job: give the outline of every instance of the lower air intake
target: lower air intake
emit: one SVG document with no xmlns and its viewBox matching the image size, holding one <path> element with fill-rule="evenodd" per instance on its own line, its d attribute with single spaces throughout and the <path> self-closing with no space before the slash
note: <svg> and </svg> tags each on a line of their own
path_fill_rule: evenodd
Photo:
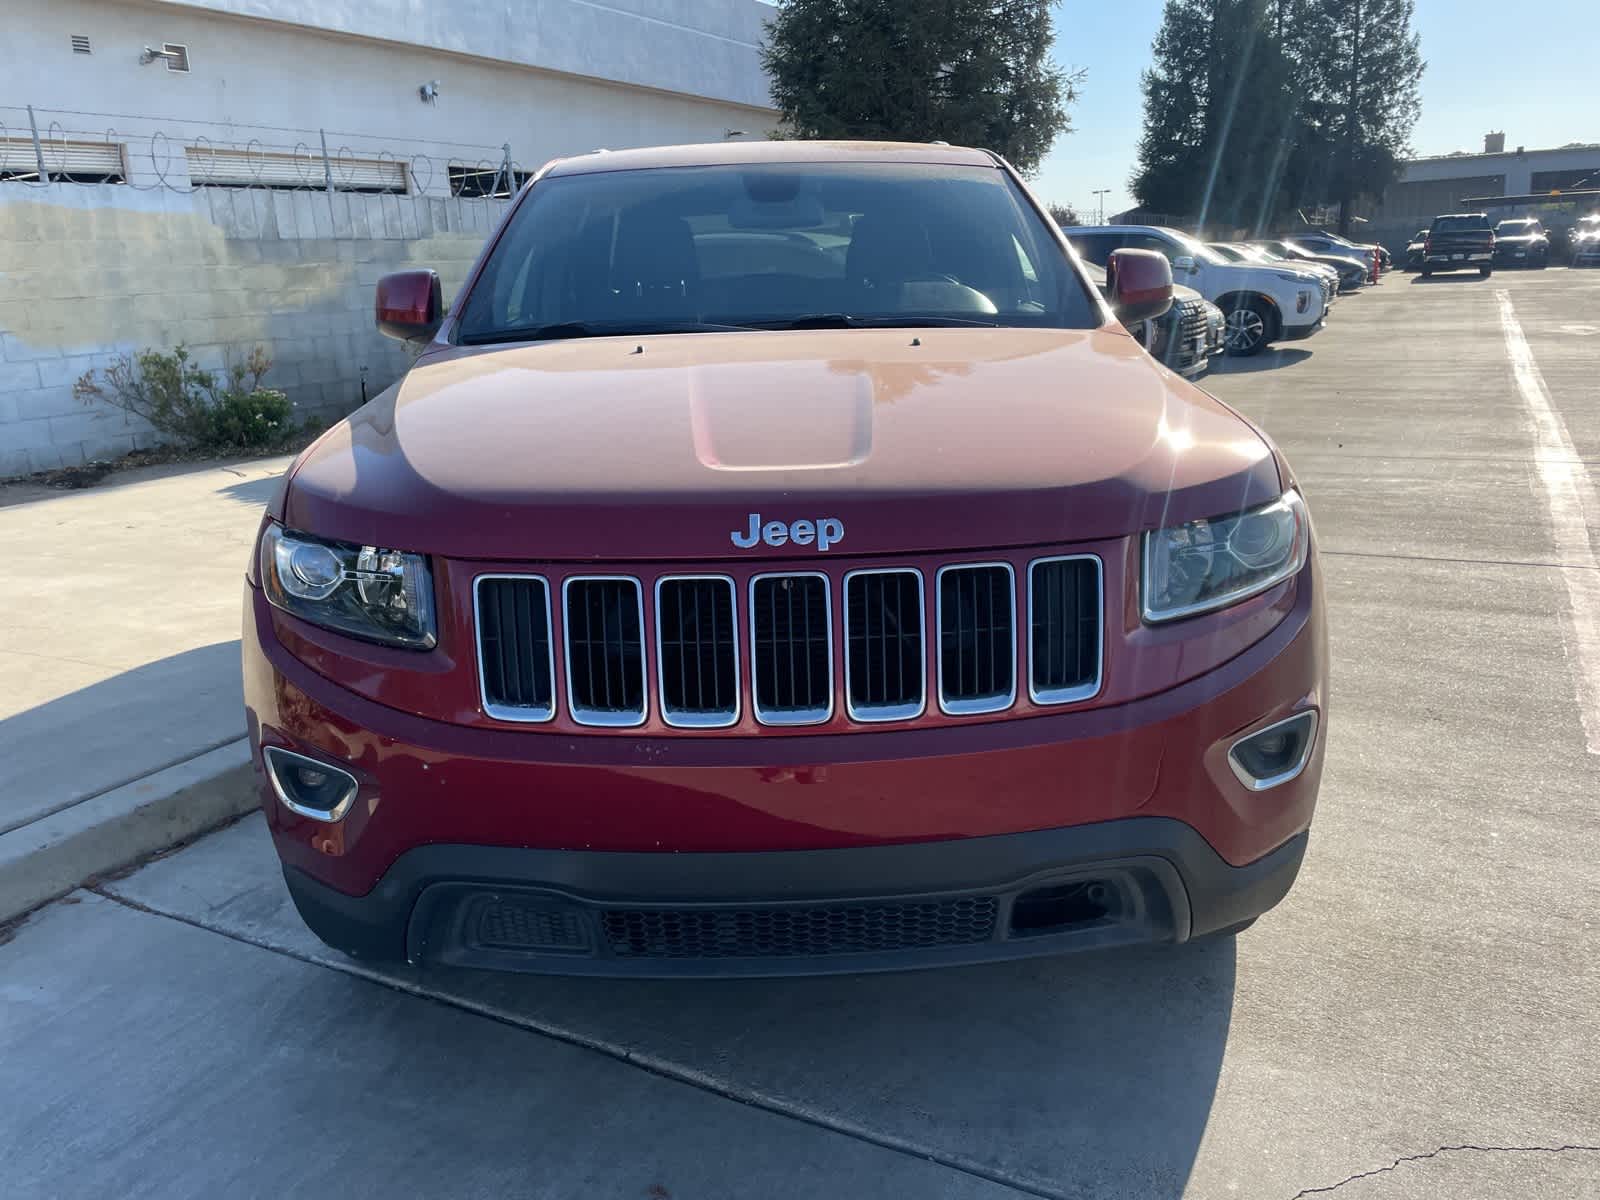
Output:
<svg viewBox="0 0 1600 1200">
<path fill-rule="evenodd" d="M 963 897 L 931 901 L 888 904 L 668 910 L 644 909 L 613 909 L 602 913 L 603 940 L 612 955 L 629 958 L 737 958 L 810 957 L 974 944 L 992 939 L 999 905 L 995 897 Z"/>
</svg>

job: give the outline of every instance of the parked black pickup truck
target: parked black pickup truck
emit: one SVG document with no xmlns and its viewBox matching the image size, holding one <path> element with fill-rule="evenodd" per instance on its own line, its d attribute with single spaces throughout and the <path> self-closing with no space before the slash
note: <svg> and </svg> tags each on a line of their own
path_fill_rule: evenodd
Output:
<svg viewBox="0 0 1600 1200">
<path fill-rule="evenodd" d="M 1434 220 L 1425 243 L 1421 274 L 1426 277 L 1438 271 L 1476 269 L 1484 278 L 1492 275 L 1495 249 L 1495 235 L 1486 213 L 1438 215 Z"/>
</svg>

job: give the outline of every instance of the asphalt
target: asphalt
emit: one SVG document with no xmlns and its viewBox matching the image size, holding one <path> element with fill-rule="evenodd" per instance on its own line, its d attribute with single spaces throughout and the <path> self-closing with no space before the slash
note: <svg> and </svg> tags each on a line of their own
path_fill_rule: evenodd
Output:
<svg viewBox="0 0 1600 1200">
<path fill-rule="evenodd" d="M 1600 473 L 1600 272 L 1553 271 L 1411 282 L 1403 276 L 1344 300 L 1316 339 L 1217 371 L 1204 386 L 1261 421 L 1291 458 L 1312 508 L 1329 586 L 1334 667 L 1327 771 L 1305 872 L 1286 902 L 1236 941 L 897 976 L 716 983 L 627 983 L 360 969 L 322 949 L 294 919 L 258 817 L 38 912 L 0 946 L 0 1094 L 15 1098 L 0 1129 L 0 1194 L 26 1196 L 160 1195 L 969 1196 L 1414 1200 L 1600 1196 L 1600 811 L 1600 763 L 1584 727 L 1596 680 L 1587 617 L 1600 532 L 1592 479 Z M 1515 370 L 1501 293 L 1525 335 L 1537 376 Z"/>
</svg>

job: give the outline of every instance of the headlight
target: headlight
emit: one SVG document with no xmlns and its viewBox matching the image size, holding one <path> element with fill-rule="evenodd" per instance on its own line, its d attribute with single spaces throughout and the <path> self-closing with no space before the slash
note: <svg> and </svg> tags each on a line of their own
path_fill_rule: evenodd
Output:
<svg viewBox="0 0 1600 1200">
<path fill-rule="evenodd" d="M 267 599 L 276 606 L 315 624 L 371 641 L 418 649 L 430 649 L 437 643 L 430 569 L 424 556 L 374 547 L 322 541 L 269 524 L 261 539 L 260 573 Z"/>
<path fill-rule="evenodd" d="M 1296 574 L 1304 565 L 1309 549 L 1309 514 L 1298 492 L 1291 490 L 1272 503 L 1229 517 L 1202 520 L 1145 534 L 1143 577 L 1143 618 L 1148 622 L 1161 622 L 1213 610 L 1245 600 Z"/>
</svg>

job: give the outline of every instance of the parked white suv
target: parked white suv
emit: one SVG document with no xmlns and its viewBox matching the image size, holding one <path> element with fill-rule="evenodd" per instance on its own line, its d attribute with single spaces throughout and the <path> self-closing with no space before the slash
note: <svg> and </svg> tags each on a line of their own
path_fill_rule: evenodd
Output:
<svg viewBox="0 0 1600 1200">
<path fill-rule="evenodd" d="M 1323 289 L 1304 273 L 1269 266 L 1227 262 L 1205 244 L 1175 229 L 1149 226 L 1070 227 L 1062 230 L 1083 258 L 1103 267 L 1112 251 L 1123 248 L 1155 250 L 1166 256 L 1172 264 L 1174 281 L 1198 291 L 1226 314 L 1228 353 L 1243 356 L 1254 355 L 1271 342 L 1309 337 L 1322 327 L 1327 310 Z"/>
</svg>

